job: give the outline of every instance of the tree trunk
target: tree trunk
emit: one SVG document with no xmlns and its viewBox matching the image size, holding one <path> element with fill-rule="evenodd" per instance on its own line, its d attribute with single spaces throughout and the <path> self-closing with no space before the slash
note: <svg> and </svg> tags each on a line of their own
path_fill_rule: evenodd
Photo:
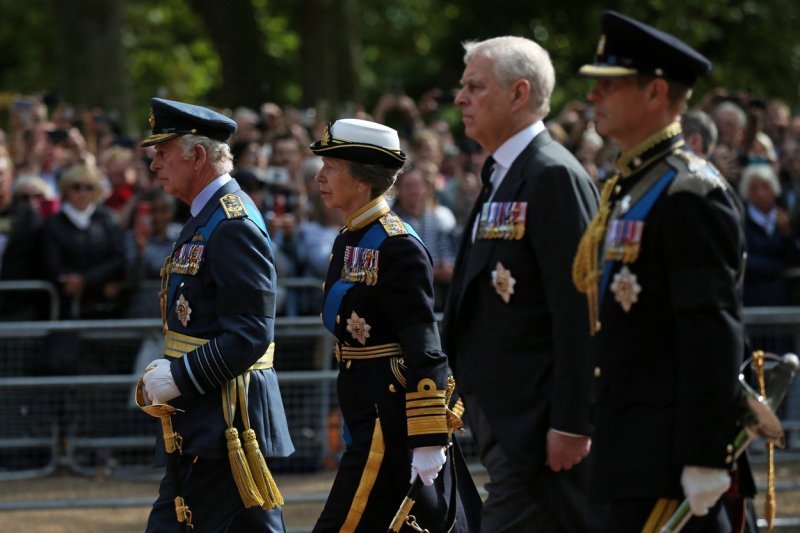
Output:
<svg viewBox="0 0 800 533">
<path fill-rule="evenodd" d="M 300 53 L 300 76 L 304 105 L 317 108 L 323 121 L 334 118 L 341 113 L 351 114 L 356 103 L 361 102 L 362 93 L 357 66 L 360 59 L 360 50 L 359 46 L 360 34 L 354 16 L 357 6 L 357 0 L 306 0 L 294 15 L 295 23 L 299 30 L 301 40 Z"/>
<path fill-rule="evenodd" d="M 56 73 L 56 91 L 68 102 L 80 108 L 86 108 L 98 106 L 110 113 L 124 128 L 128 123 L 130 108 L 128 88 L 128 77 L 121 39 L 124 16 L 125 0 L 51 0 L 50 5 L 52 12 L 55 47 L 55 61 L 53 67 Z"/>
<path fill-rule="evenodd" d="M 272 85 L 278 75 L 271 67 L 271 63 L 266 53 L 265 40 L 257 21 L 255 12 L 250 0 L 228 0 L 224 2 L 217 0 L 188 0 L 188 3 L 203 22 L 220 57 L 222 74 L 222 87 L 211 103 L 222 106 L 246 106 L 257 110 L 262 103 L 275 97 L 272 93 Z"/>
</svg>

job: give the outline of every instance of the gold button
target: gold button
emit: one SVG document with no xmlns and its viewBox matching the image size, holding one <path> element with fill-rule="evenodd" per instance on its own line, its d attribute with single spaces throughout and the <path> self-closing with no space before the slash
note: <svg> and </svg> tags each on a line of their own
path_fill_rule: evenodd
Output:
<svg viewBox="0 0 800 533">
<path fill-rule="evenodd" d="M 350 369 L 352 361 L 351 360 L 347 360 L 346 364 L 346 368 L 349 369 Z"/>
<path fill-rule="evenodd" d="M 601 369 L 599 366 L 594 368 L 594 376 L 595 378 L 599 378 L 601 375 Z"/>
<path fill-rule="evenodd" d="M 725 460 L 726 464 L 732 464 L 733 460 L 733 455 L 728 455 Z"/>
<path fill-rule="evenodd" d="M 726 452 L 729 454 L 731 454 L 734 452 L 734 448 L 732 444 L 728 444 L 726 448 Z"/>
<path fill-rule="evenodd" d="M 322 288 L 323 292 L 325 290 L 326 282 L 323 282 L 322 284 Z"/>
<path fill-rule="evenodd" d="M 339 324 L 340 322 L 340 315 L 337 315 L 336 318 L 336 323 Z"/>
<path fill-rule="evenodd" d="M 393 393 L 397 391 L 396 390 L 394 386 L 394 384 L 390 384 L 389 387 L 389 391 Z"/>
</svg>

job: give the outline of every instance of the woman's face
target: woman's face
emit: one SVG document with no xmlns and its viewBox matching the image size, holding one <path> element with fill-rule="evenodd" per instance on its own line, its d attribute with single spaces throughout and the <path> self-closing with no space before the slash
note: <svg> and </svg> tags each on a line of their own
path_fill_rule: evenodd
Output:
<svg viewBox="0 0 800 533">
<path fill-rule="evenodd" d="M 348 215 L 367 203 L 370 198 L 370 187 L 354 178 L 351 173 L 349 161 L 328 157 L 322 157 L 323 167 L 316 173 L 315 180 L 319 185 L 321 198 L 327 207 L 339 209 Z"/>
<path fill-rule="evenodd" d="M 770 211 L 776 204 L 775 196 L 769 182 L 759 177 L 754 177 L 749 184 L 747 192 L 747 201 L 760 211 L 766 213 Z"/>
<path fill-rule="evenodd" d="M 428 196 L 429 188 L 422 173 L 417 170 L 410 170 L 401 176 L 396 188 L 396 200 L 404 208 L 413 214 L 418 215 L 424 210 Z"/>
<path fill-rule="evenodd" d="M 88 178 L 79 178 L 68 185 L 67 190 L 66 201 L 79 211 L 83 211 L 95 202 L 97 192 L 95 184 Z"/>
</svg>

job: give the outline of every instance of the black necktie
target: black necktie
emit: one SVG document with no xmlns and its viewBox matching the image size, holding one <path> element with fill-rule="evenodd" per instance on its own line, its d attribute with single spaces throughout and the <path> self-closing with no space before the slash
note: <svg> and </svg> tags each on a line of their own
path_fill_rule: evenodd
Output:
<svg viewBox="0 0 800 533">
<path fill-rule="evenodd" d="M 483 205 L 489 198 L 492 192 L 493 185 L 491 179 L 494 169 L 495 160 L 492 156 L 488 156 L 485 161 L 482 168 L 480 177 L 483 185 L 472 211 L 469 219 L 468 232 L 470 236 L 470 242 L 474 241 L 477 229 L 477 222 Z"/>
<path fill-rule="evenodd" d="M 493 185 L 491 179 L 494 169 L 495 159 L 490 155 L 486 158 L 481 171 L 481 175 L 482 189 L 480 194 L 478 203 L 481 204 L 487 201 L 491 194 Z"/>
</svg>

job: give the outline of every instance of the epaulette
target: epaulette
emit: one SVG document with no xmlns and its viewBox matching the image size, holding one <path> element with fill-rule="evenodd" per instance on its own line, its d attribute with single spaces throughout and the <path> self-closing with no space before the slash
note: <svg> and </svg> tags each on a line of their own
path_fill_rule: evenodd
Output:
<svg viewBox="0 0 800 533">
<path fill-rule="evenodd" d="M 666 158 L 666 163 L 675 169 L 678 173 L 667 191 L 669 195 L 681 192 L 689 192 L 701 196 L 705 196 L 712 191 L 718 189 L 726 189 L 728 185 L 725 179 L 713 164 L 689 152 L 682 150 L 676 150 Z"/>
<path fill-rule="evenodd" d="M 237 195 L 229 193 L 223 196 L 219 200 L 225 213 L 227 219 L 243 218 L 247 216 L 246 209 L 241 199 Z"/>
<path fill-rule="evenodd" d="M 386 232 L 389 237 L 400 235 L 409 234 L 401 218 L 392 212 L 388 212 L 379 219 Z"/>
</svg>

